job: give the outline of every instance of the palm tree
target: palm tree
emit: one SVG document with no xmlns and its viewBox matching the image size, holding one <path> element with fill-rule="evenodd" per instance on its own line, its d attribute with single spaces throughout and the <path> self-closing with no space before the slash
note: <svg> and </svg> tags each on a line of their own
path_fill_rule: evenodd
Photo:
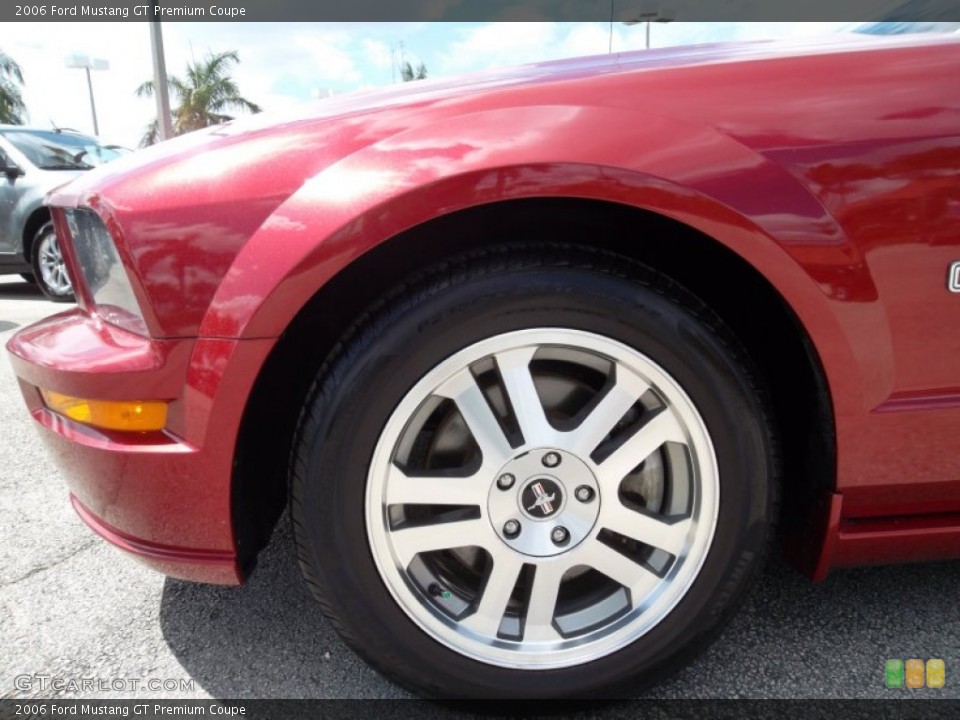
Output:
<svg viewBox="0 0 960 720">
<path fill-rule="evenodd" d="M 400 65 L 401 75 L 404 82 L 408 82 L 416 80 L 427 79 L 427 68 L 425 64 L 421 62 L 414 71 L 414 69 L 409 61 L 405 61 Z"/>
<path fill-rule="evenodd" d="M 8 55 L 0 49 L 0 123 L 11 124 L 24 124 L 26 108 L 21 95 L 21 87 L 24 83 L 20 66 Z"/>
<path fill-rule="evenodd" d="M 218 53 L 209 53 L 200 61 L 188 62 L 185 79 L 170 75 L 168 82 L 176 104 L 172 111 L 174 135 L 178 135 L 234 119 L 224 111 L 238 109 L 256 113 L 262 111 L 259 106 L 241 96 L 237 85 L 229 74 L 230 66 L 239 60 L 237 50 Z M 141 142 L 142 146 L 154 144 L 158 138 L 158 123 L 155 119 L 147 128 Z M 136 93 L 138 97 L 151 97 L 155 90 L 153 81 L 146 81 L 137 88 Z"/>
</svg>

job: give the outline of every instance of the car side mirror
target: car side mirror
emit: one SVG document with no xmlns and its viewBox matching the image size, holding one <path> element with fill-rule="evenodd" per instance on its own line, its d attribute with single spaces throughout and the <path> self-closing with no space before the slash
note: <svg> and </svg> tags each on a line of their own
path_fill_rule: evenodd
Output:
<svg viewBox="0 0 960 720">
<path fill-rule="evenodd" d="M 23 169 L 7 160 L 4 164 L 3 162 L 2 171 L 8 178 L 12 180 L 25 174 Z"/>
</svg>

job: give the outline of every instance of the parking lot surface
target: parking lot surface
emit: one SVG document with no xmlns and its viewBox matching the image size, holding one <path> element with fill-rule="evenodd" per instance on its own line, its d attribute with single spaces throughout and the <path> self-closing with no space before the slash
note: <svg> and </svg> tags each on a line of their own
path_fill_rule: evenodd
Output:
<svg viewBox="0 0 960 720">
<path fill-rule="evenodd" d="M 26 413 L 5 351 L 0 364 L 0 506 L 4 511 L 0 544 L 0 697 L 171 698 L 399 698 L 407 694 L 379 676 L 342 644 L 304 588 L 292 553 L 288 521 L 283 520 L 250 582 L 242 589 L 205 586 L 167 579 L 148 570 L 96 538 L 73 513 L 60 472 L 48 459 L 38 433 Z M 644 698 L 960 698 L 960 562 L 835 571 L 826 582 L 814 586 L 774 556 L 735 621 L 705 654 L 669 681 L 643 693 Z M 13 276 L 0 278 L 0 343 L 4 344 L 19 327 L 70 307 L 48 303 L 33 287 Z M 942 658 L 946 664 L 946 686 L 941 689 L 886 689 L 883 684 L 884 661 L 893 658 Z M 52 680 L 68 683 L 95 678 L 99 688 L 52 691 Z M 149 681 L 160 681 L 160 690 L 146 687 Z"/>
</svg>

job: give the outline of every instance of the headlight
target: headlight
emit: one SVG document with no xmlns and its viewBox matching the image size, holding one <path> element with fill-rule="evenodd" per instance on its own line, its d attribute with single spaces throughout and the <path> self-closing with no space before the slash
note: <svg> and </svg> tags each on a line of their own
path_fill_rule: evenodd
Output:
<svg viewBox="0 0 960 720">
<path fill-rule="evenodd" d="M 147 328 L 124 266 L 119 257 L 109 231 L 96 213 L 86 209 L 66 209 L 65 214 L 69 226 L 74 253 L 82 274 L 84 282 L 94 303 L 97 314 L 105 321 L 141 335 L 147 335 Z"/>
</svg>

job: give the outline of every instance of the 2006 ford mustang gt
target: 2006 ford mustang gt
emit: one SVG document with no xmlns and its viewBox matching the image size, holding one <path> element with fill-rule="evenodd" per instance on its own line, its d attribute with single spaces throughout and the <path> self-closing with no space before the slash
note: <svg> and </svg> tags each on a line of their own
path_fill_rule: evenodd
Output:
<svg viewBox="0 0 960 720">
<path fill-rule="evenodd" d="M 627 693 L 677 667 L 716 635 L 743 597 L 779 524 L 790 559 L 816 580 L 837 566 L 960 557 L 960 46 L 956 36 L 710 46 L 553 63 L 331 99 L 296 120 L 253 118 L 182 137 L 88 174 L 48 199 L 81 305 L 20 331 L 7 345 L 30 412 L 68 479 L 73 506 L 95 532 L 164 573 L 197 581 L 236 584 L 248 577 L 280 514 L 290 508 L 299 563 L 311 590 L 346 641 L 383 673 L 427 696 L 556 697 Z"/>
</svg>

